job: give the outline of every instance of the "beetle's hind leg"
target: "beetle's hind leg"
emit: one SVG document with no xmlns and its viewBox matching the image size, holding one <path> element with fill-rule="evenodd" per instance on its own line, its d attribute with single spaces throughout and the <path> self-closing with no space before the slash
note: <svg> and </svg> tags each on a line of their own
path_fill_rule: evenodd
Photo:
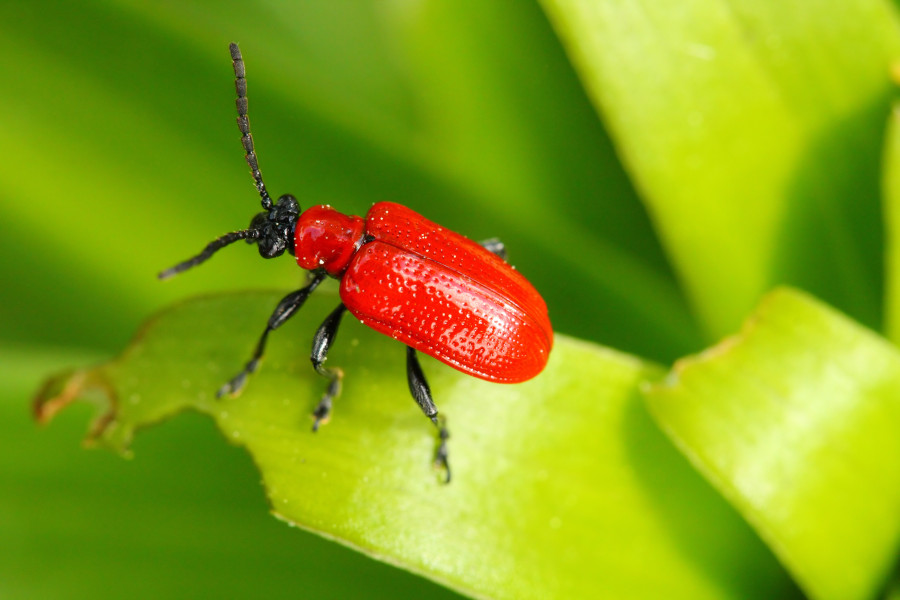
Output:
<svg viewBox="0 0 900 600">
<path fill-rule="evenodd" d="M 335 339 L 342 316 L 347 310 L 345 304 L 340 304 L 325 320 L 317 330 L 313 340 L 311 355 L 312 365 L 319 374 L 329 379 L 329 384 L 324 394 L 312 415 L 314 419 L 313 431 L 317 431 L 320 425 L 329 419 L 332 407 L 332 400 L 341 394 L 343 371 L 339 368 L 328 368 L 323 366 L 330 348 Z"/>
<path fill-rule="evenodd" d="M 247 378 L 251 373 L 255 372 L 264 353 L 269 333 L 283 324 L 292 317 L 321 282 L 325 276 L 321 274 L 315 274 L 309 281 L 306 286 L 285 296 L 276 307 L 269 319 L 266 327 L 259 340 L 252 356 L 241 371 L 218 390 L 216 396 L 220 398 L 227 394 L 238 395 L 246 383 Z"/>
<path fill-rule="evenodd" d="M 449 432 L 446 427 L 445 419 L 439 418 L 438 411 L 431 394 L 430 387 L 426 380 L 417 356 L 416 350 L 407 345 L 407 375 L 410 392 L 415 400 L 427 417 L 439 428 L 439 441 L 434 458 L 434 464 L 445 471 L 445 483 L 449 483 L 451 476 L 451 471 L 449 466 L 447 441 L 449 437 Z"/>
<path fill-rule="evenodd" d="M 480 241 L 479 244 L 487 250 L 496 255 L 500 258 L 505 261 L 507 260 L 507 252 L 505 244 L 498 238 L 494 237 Z"/>
</svg>

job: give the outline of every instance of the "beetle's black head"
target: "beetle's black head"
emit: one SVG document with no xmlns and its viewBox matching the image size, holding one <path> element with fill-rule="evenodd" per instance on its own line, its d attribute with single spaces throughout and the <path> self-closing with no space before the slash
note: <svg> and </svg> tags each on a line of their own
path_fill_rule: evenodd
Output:
<svg viewBox="0 0 900 600">
<path fill-rule="evenodd" d="M 273 205 L 270 210 L 261 212 L 253 217 L 249 229 L 258 232 L 258 236 L 248 239 L 248 243 L 257 243 L 260 255 L 264 258 L 273 258 L 281 255 L 287 250 L 290 254 L 294 255 L 294 247 L 293 240 L 295 227 L 299 217 L 300 211 L 299 204 L 294 196 L 287 194 L 281 196 Z"/>
</svg>

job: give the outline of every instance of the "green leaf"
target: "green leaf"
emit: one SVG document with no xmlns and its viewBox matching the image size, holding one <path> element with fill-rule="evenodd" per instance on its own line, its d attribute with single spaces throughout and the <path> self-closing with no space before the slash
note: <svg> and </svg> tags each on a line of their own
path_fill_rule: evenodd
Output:
<svg viewBox="0 0 900 600">
<path fill-rule="evenodd" d="M 824 599 L 870 598 L 882 588 L 895 561 L 900 535 L 900 374 L 900 356 L 894 346 L 802 293 L 784 289 L 770 294 L 738 335 L 694 358 L 681 360 L 664 382 L 651 388 L 647 396 L 654 418 L 697 468 L 736 506 L 785 564 L 811 598 Z"/>
<path fill-rule="evenodd" d="M 3 345 L 0 349 L 0 436 L 4 451 L 0 453 L 0 594 L 5 598 L 92 600 L 100 598 L 281 598 L 299 596 L 318 598 L 355 598 L 364 592 L 366 598 L 393 600 L 401 598 L 459 599 L 456 594 L 421 578 L 373 561 L 366 556 L 272 519 L 258 485 L 260 473 L 244 450 L 225 444 L 211 419 L 194 411 L 143 433 L 134 442 L 134 460 L 125 461 L 109 452 L 84 452 L 78 447 L 92 406 L 75 405 L 54 419 L 52 429 L 35 427 L 26 400 L 49 371 L 66 365 L 87 364 L 98 357 L 89 353 Z"/>
<path fill-rule="evenodd" d="M 95 600 L 99 598 L 286 598 L 298 596 L 321 598 L 427 598 L 451 600 L 459 596 L 428 581 L 369 560 L 366 556 L 302 531 L 286 527 L 266 513 L 266 503 L 258 489 L 259 472 L 245 451 L 225 444 L 210 418 L 192 412 L 142 434 L 135 442 L 135 460 L 125 461 L 108 452 L 83 452 L 77 445 L 92 407 L 76 405 L 57 417 L 51 430 L 35 427 L 26 400 L 49 370 L 97 359 L 89 353 L 0 345 L 0 491 L 0 549 L 0 586 L 4 598 Z"/>
<path fill-rule="evenodd" d="M 696 474 L 656 428 L 644 409 L 637 386 L 661 371 L 634 358 L 558 335 L 547 371 L 531 382 L 510 387 L 469 378 L 430 359 L 423 363 L 440 409 L 448 418 L 454 481 L 444 486 L 431 466 L 436 431 L 410 398 L 405 382 L 403 346 L 352 321 L 346 323 L 328 361 L 345 369 L 344 393 L 335 403 L 333 420 L 314 435 L 309 415 L 325 385 L 308 365 L 308 339 L 337 299 L 326 294 L 312 298 L 304 310 L 272 338 L 267 360 L 240 397 L 216 401 L 212 393 L 241 366 L 278 294 L 248 293 L 191 300 L 153 319 L 119 360 L 51 382 L 37 403 L 39 415 L 79 397 L 112 402 L 99 419 L 93 438 L 124 451 L 136 430 L 190 408 L 211 416 L 227 439 L 247 449 L 259 467 L 273 511 L 281 518 L 443 583 L 466 594 L 494 598 L 603 597 L 658 598 L 729 598 L 781 596 L 794 590 L 782 569 L 741 519 Z"/>
<path fill-rule="evenodd" d="M 712 340 L 736 328 L 761 295 L 774 284 L 789 283 L 811 290 L 870 326 L 880 323 L 881 251 L 878 173 L 883 126 L 892 87 L 888 67 L 900 54 L 900 27 L 892 4 L 879 0 L 828 0 L 811 7 L 805 1 L 761 2 L 754 0 L 693 0 L 642 5 L 602 0 L 542 0 L 649 209 L 661 237 Z"/>
</svg>

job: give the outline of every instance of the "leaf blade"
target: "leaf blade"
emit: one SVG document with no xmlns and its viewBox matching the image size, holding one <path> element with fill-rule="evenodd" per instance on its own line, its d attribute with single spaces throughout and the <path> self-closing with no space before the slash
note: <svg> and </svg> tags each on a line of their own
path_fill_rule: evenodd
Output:
<svg viewBox="0 0 900 600">
<path fill-rule="evenodd" d="M 900 449 L 898 426 L 900 422 L 900 354 L 881 339 L 804 294 L 786 289 L 769 294 L 741 333 L 697 357 L 680 362 L 664 383 L 655 386 L 646 394 L 653 417 L 702 473 L 733 503 L 766 540 L 812 598 L 868 598 L 880 589 L 894 561 L 894 550 L 900 538 L 900 468 L 892 458 Z"/>
<path fill-rule="evenodd" d="M 216 403 L 211 393 L 229 374 L 222 364 L 237 367 L 253 343 L 250 333 L 235 334 L 232 323 L 253 333 L 279 295 L 259 293 L 197 299 L 164 313 L 149 325 L 121 359 L 100 367 L 99 372 L 116 393 L 118 409 L 99 439 L 123 449 L 135 430 L 189 407 L 212 416 L 227 439 L 248 449 L 260 469 L 272 507 L 281 518 L 475 596 L 503 598 L 604 596 L 709 598 L 744 597 L 748 592 L 784 595 L 794 589 L 782 570 L 751 531 L 681 458 L 658 431 L 644 410 L 636 388 L 660 369 L 641 360 L 559 336 L 546 373 L 526 384 L 505 387 L 468 378 L 429 359 L 424 365 L 441 412 L 449 418 L 454 482 L 444 486 L 429 465 L 435 442 L 433 428 L 408 397 L 403 374 L 402 347 L 358 325 L 344 329 L 328 360 L 346 369 L 345 386 L 331 423 L 313 435 L 309 415 L 324 385 L 306 363 L 305 346 L 292 335 L 298 321 L 310 332 L 335 299 L 317 296 L 272 340 L 267 362 L 240 397 Z"/>
</svg>

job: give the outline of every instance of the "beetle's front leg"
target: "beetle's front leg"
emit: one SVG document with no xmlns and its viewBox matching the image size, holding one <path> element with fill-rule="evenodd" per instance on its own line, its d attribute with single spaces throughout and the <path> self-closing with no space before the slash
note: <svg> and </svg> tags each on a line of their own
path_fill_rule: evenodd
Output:
<svg viewBox="0 0 900 600">
<path fill-rule="evenodd" d="M 447 441 L 449 437 L 449 432 L 446 427 L 444 418 L 438 418 L 438 411 L 431 394 L 430 387 L 427 382 L 418 359 L 416 350 L 407 345 L 407 375 L 410 392 L 427 417 L 439 428 L 439 443 L 435 453 L 434 462 L 436 466 L 445 470 L 445 483 L 449 483 L 451 475 L 448 459 L 448 450 Z"/>
<path fill-rule="evenodd" d="M 269 333 L 280 326 L 296 313 L 309 296 L 324 279 L 325 275 L 316 273 L 311 278 L 306 286 L 285 296 L 279 303 L 268 320 L 267 326 L 260 338 L 251 359 L 247 362 L 242 370 L 228 382 L 221 386 L 216 395 L 218 399 L 227 394 L 234 396 L 240 393 L 246 382 L 247 377 L 256 370 L 264 353 Z"/>
<path fill-rule="evenodd" d="M 339 368 L 327 368 L 323 366 L 330 348 L 335 339 L 342 316 L 347 310 L 345 304 L 340 304 L 325 320 L 317 330 L 313 340 L 311 356 L 312 365 L 319 374 L 329 379 L 329 386 L 313 413 L 314 420 L 313 431 L 317 431 L 321 423 L 326 422 L 330 416 L 333 399 L 340 395 L 343 375 L 343 371 Z"/>
</svg>

